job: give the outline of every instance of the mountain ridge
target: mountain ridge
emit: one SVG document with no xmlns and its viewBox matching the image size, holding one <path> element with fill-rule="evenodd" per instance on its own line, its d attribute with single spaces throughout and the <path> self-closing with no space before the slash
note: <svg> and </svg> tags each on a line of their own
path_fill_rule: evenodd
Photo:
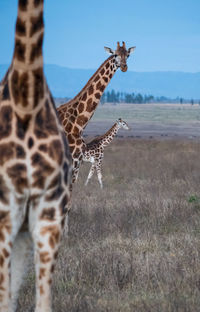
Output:
<svg viewBox="0 0 200 312">
<path fill-rule="evenodd" d="M 121 92 L 132 93 L 151 94 L 155 96 L 164 96 L 172 98 L 180 97 L 188 99 L 194 98 L 195 99 L 200 99 L 200 72 L 193 73 L 176 71 L 166 71 L 144 72 L 127 71 L 125 74 L 118 70 L 107 87 L 106 91 L 113 89 Z M 94 69 L 75 69 L 53 64 L 45 64 L 45 72 L 50 89 L 52 92 L 54 97 L 74 97 L 84 86 L 96 70 Z M 4 64 L 0 64 L 0 81 L 7 71 L 8 65 Z"/>
</svg>

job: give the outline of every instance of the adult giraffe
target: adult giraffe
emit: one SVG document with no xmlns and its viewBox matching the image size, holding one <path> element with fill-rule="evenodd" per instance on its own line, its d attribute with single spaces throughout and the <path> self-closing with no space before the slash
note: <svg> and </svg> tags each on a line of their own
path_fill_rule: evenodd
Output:
<svg viewBox="0 0 200 312">
<path fill-rule="evenodd" d="M 1 84 L 0 107 L 0 312 L 15 312 L 18 293 L 26 267 L 28 256 L 32 243 L 34 247 L 35 268 L 36 274 L 36 312 L 51 312 L 51 288 L 52 276 L 62 229 L 69 199 L 69 186 L 71 182 L 71 157 L 63 129 L 56 115 L 54 103 L 45 80 L 43 69 L 43 58 L 42 51 L 44 27 L 43 22 L 43 0 L 18 0 L 18 15 L 16 24 L 14 53 L 11 65 Z"/>
<path fill-rule="evenodd" d="M 117 49 L 115 51 L 107 47 L 104 49 L 111 55 L 98 69 L 90 79 L 81 91 L 73 99 L 57 108 L 58 115 L 64 128 L 69 144 L 72 156 L 73 161 L 72 184 L 77 180 L 80 164 L 83 158 L 83 152 L 86 147 L 86 145 L 82 136 L 83 131 L 94 112 L 106 87 L 110 81 L 117 69 L 120 68 L 122 72 L 126 72 L 128 68 L 127 63 L 127 59 L 132 52 L 134 51 L 135 47 L 128 48 L 127 50 L 124 41 L 121 47 L 118 41 L 117 45 Z"/>
</svg>

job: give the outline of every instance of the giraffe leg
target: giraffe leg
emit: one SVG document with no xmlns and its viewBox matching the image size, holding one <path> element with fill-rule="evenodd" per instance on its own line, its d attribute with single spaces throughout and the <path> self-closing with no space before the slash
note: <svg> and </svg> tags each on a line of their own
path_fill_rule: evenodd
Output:
<svg viewBox="0 0 200 312">
<path fill-rule="evenodd" d="M 96 163 L 96 168 L 98 180 L 100 185 L 101 189 L 103 189 L 102 177 L 101 168 L 101 161 L 100 159 L 98 163 Z"/>
<path fill-rule="evenodd" d="M 15 311 L 17 304 L 18 295 L 20 287 L 22 283 L 24 275 L 26 274 L 31 253 L 30 250 L 31 246 L 32 248 L 32 243 L 31 238 L 29 232 L 20 232 L 17 236 L 14 242 L 13 247 L 11 259 L 11 291 L 12 307 L 12 311 Z"/>
<path fill-rule="evenodd" d="M 36 305 L 35 312 L 51 312 L 51 293 L 52 273 L 53 275 L 55 261 L 57 257 L 59 244 L 61 235 L 61 223 L 63 218 L 60 214 L 59 209 L 54 208 L 48 203 L 44 206 L 44 202 L 42 207 L 37 207 L 37 209 L 32 209 L 30 213 L 30 231 L 32 235 L 34 247 L 34 255 L 36 278 Z M 48 210 L 53 211 L 52 215 L 47 213 Z M 54 202 L 56 208 L 59 203 Z M 46 212 L 43 211 L 43 207 L 47 207 L 45 210 Z"/>
<path fill-rule="evenodd" d="M 17 209 L 17 205 L 13 204 L 14 205 L 10 207 L 4 207 L 0 204 L 0 312 L 8 312 L 13 311 L 11 301 L 11 261 L 13 246 L 15 243 L 15 238 L 22 224 L 24 216 L 23 212 L 23 208 Z M 14 203 L 14 200 L 12 196 L 10 196 L 10 202 Z"/>
<path fill-rule="evenodd" d="M 89 172 L 87 179 L 85 183 L 86 186 L 93 175 L 95 170 L 95 165 L 93 162 Z"/>
</svg>

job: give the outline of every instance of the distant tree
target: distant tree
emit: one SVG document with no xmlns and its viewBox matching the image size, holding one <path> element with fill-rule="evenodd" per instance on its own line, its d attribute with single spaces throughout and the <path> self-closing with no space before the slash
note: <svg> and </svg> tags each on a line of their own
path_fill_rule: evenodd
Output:
<svg viewBox="0 0 200 312">
<path fill-rule="evenodd" d="M 194 105 L 194 101 L 195 100 L 191 99 L 191 105 Z"/>
<path fill-rule="evenodd" d="M 180 98 L 180 104 L 183 104 L 183 98 Z"/>
</svg>

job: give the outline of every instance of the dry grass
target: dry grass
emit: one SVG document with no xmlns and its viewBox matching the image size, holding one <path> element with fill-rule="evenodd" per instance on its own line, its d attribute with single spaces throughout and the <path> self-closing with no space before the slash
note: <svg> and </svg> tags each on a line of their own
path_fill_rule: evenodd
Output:
<svg viewBox="0 0 200 312">
<path fill-rule="evenodd" d="M 95 175 L 87 188 L 84 184 L 89 168 L 86 164 L 82 168 L 79 181 L 74 190 L 73 199 L 73 208 L 70 214 L 70 227 L 69 238 L 64 238 L 62 244 L 54 278 L 53 295 L 54 312 L 133 312 L 200 311 L 200 198 L 198 200 L 200 180 L 200 146 L 197 142 L 156 141 L 134 140 L 129 139 L 125 141 L 117 140 L 106 150 L 104 164 L 104 190 L 101 191 Z M 34 301 L 32 281 L 34 276 L 32 270 L 21 293 L 19 312 L 30 311 Z"/>
</svg>

